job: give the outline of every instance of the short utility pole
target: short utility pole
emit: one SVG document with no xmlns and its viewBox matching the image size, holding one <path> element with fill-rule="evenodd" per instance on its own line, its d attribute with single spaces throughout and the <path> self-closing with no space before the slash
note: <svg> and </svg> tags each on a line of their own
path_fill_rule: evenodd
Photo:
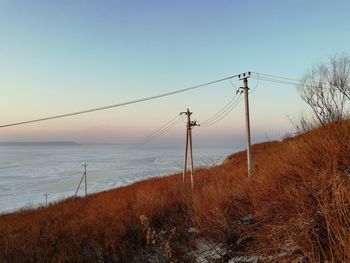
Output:
<svg viewBox="0 0 350 263">
<path fill-rule="evenodd" d="M 250 124 L 249 107 L 249 103 L 248 94 L 249 96 L 248 79 L 251 74 L 251 72 L 247 72 L 239 75 L 239 79 L 243 81 L 243 87 L 240 88 L 243 90 L 245 102 L 245 112 L 246 132 L 246 140 L 247 156 L 248 176 L 249 178 L 252 174 L 253 170 L 252 156 L 251 147 L 251 139 Z"/>
<path fill-rule="evenodd" d="M 84 171 L 78 186 L 77 188 L 74 196 L 76 197 L 81 184 L 83 179 L 85 179 L 85 198 L 87 195 L 87 168 L 86 170 L 87 164 L 83 164 L 82 166 L 84 167 Z"/>
<path fill-rule="evenodd" d="M 87 196 L 87 168 L 86 170 L 87 164 L 83 164 L 84 170 L 85 184 L 85 196 Z"/>
<path fill-rule="evenodd" d="M 194 184 L 194 177 L 193 158 L 192 139 L 192 128 L 196 126 L 199 126 L 196 121 L 191 121 L 191 117 L 192 113 L 188 108 L 187 111 L 183 112 L 180 113 L 181 116 L 183 114 L 187 116 L 186 133 L 186 138 L 185 155 L 184 160 L 183 179 L 183 183 L 185 180 L 185 176 L 187 167 L 188 151 L 189 149 L 190 153 L 191 171 L 191 187 L 193 190 Z"/>
</svg>

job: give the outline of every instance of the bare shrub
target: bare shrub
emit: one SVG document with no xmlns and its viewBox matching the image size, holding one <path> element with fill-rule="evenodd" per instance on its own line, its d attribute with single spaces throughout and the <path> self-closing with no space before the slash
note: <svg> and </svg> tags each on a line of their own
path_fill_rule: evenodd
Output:
<svg viewBox="0 0 350 263">
<path fill-rule="evenodd" d="M 320 125 L 324 125 L 331 122 L 343 119 L 347 114 L 346 104 L 350 98 L 350 57 L 344 54 L 339 56 L 335 56 L 329 59 L 328 63 L 321 63 L 316 65 L 308 72 L 304 76 L 298 88 L 299 93 L 301 97 L 310 107 L 313 113 L 312 121 Z"/>
<path fill-rule="evenodd" d="M 176 226 L 169 230 L 165 230 L 161 229 L 159 230 L 152 227 L 149 219 L 144 215 L 140 215 L 140 222 L 143 228 L 146 237 L 147 245 L 153 249 L 151 254 L 148 250 L 146 254 L 148 258 L 153 258 L 153 260 L 158 260 L 162 262 L 167 261 L 174 262 L 173 255 L 172 244 L 173 240 L 176 235 Z"/>
<path fill-rule="evenodd" d="M 293 120 L 290 116 L 287 116 L 289 120 L 295 131 L 294 133 L 288 134 L 282 137 L 282 139 L 285 139 L 290 138 L 295 135 L 299 135 L 317 128 L 321 125 L 319 123 L 314 117 L 310 117 L 306 112 L 302 112 L 297 120 Z"/>
</svg>

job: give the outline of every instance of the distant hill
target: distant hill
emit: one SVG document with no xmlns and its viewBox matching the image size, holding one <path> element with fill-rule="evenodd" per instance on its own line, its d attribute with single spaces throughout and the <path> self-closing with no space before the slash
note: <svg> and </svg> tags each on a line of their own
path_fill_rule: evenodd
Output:
<svg viewBox="0 0 350 263">
<path fill-rule="evenodd" d="M 71 141 L 53 141 L 35 142 L 20 142 L 14 141 L 12 142 L 0 142 L 0 146 L 78 146 L 81 144 Z"/>
</svg>

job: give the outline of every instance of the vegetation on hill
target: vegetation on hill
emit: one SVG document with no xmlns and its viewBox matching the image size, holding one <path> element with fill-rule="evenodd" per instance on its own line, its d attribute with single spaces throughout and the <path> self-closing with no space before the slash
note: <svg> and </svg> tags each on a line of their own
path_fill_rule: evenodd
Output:
<svg viewBox="0 0 350 263">
<path fill-rule="evenodd" d="M 229 262 L 244 262 L 252 257 L 263 262 L 344 262 L 350 261 L 350 181 L 349 177 L 350 159 L 350 124 L 346 122 L 337 122 L 292 138 L 254 145 L 254 175 L 247 179 L 245 151 L 230 156 L 222 165 L 196 170 L 194 192 L 190 190 L 188 180 L 184 185 L 181 174 L 147 180 L 128 186 L 82 198 L 70 199 L 48 207 L 0 216 L 0 262 Z"/>
</svg>

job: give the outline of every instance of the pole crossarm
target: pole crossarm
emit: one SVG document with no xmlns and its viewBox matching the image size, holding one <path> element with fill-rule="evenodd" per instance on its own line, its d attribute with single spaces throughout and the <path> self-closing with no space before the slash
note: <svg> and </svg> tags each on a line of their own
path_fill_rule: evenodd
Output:
<svg viewBox="0 0 350 263">
<path fill-rule="evenodd" d="M 251 76 L 251 72 L 249 71 L 244 73 L 238 74 L 239 81 L 240 80 L 241 80 L 249 78 Z"/>
</svg>

